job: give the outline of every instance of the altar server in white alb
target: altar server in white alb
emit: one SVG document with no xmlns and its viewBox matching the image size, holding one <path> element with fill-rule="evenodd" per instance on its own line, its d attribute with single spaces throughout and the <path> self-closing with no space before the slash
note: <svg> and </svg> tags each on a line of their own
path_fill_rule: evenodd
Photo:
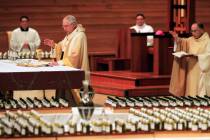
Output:
<svg viewBox="0 0 210 140">
<path fill-rule="evenodd" d="M 20 27 L 19 27 L 12 31 L 11 35 L 10 44 L 10 49 L 17 52 L 34 52 L 40 45 L 40 38 L 38 32 L 34 29 L 29 27 L 29 17 L 25 16 L 21 16 L 20 19 Z"/>
<path fill-rule="evenodd" d="M 140 13 L 136 15 L 136 25 L 135 25 L 129 28 L 132 29 L 134 32 L 139 33 L 153 33 L 154 31 L 153 27 L 147 24 L 146 25 L 145 18 L 144 14 Z M 147 46 L 153 46 L 153 36 L 147 36 Z"/>
<path fill-rule="evenodd" d="M 38 32 L 34 29 L 29 27 L 29 17 L 25 16 L 21 16 L 20 19 L 20 27 L 17 28 L 12 31 L 10 39 L 10 50 L 18 52 L 26 52 L 24 53 L 31 52 L 35 52 L 38 47 L 39 47 L 41 42 L 40 39 Z M 23 91 L 19 90 L 21 91 L 13 91 L 13 98 L 18 99 L 21 97 L 23 98 L 30 97 L 34 97 L 34 96 L 39 98 L 43 97 L 43 90 L 37 90 Z M 31 94 L 28 94 L 29 93 Z"/>
</svg>

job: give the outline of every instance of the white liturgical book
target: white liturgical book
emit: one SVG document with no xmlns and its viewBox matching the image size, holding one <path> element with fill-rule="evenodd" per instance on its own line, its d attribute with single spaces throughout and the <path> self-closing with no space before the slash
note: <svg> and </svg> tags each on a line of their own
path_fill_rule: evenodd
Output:
<svg viewBox="0 0 210 140">
<path fill-rule="evenodd" d="M 172 53 L 174 56 L 180 58 L 184 56 L 190 55 L 192 54 L 189 54 L 183 51 L 179 51 L 179 52 Z"/>
</svg>

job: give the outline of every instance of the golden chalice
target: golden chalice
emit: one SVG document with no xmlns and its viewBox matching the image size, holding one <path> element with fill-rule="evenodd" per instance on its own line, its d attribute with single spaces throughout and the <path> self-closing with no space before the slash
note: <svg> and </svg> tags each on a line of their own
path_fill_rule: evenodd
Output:
<svg viewBox="0 0 210 140">
<path fill-rule="evenodd" d="M 41 61 L 42 55 L 42 49 L 37 49 L 36 52 L 36 56 L 39 61 Z"/>
<path fill-rule="evenodd" d="M 50 54 L 50 58 L 55 62 L 57 61 L 56 56 L 55 49 L 51 48 Z"/>
</svg>

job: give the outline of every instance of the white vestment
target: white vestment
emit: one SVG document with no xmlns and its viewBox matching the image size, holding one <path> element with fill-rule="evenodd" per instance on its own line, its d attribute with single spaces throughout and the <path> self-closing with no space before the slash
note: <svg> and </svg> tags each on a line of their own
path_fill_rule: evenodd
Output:
<svg viewBox="0 0 210 140">
<path fill-rule="evenodd" d="M 135 25 L 131 27 L 130 28 L 130 29 L 134 29 L 136 32 L 137 33 L 153 33 L 154 32 L 154 28 L 153 30 L 152 26 L 145 24 L 144 24 L 141 26 Z M 153 38 L 155 37 L 151 36 L 147 36 L 147 46 L 153 46 Z"/>
<path fill-rule="evenodd" d="M 38 33 L 35 29 L 31 28 L 28 29 L 28 31 L 21 31 L 21 29 L 20 28 L 16 28 L 16 29 L 12 31 L 10 42 L 10 48 L 15 51 L 18 52 L 23 51 L 21 52 L 34 51 L 40 46 L 40 38 Z M 28 42 L 29 44 L 30 50 L 25 48 L 23 48 L 23 46 L 25 42 Z"/>
<path fill-rule="evenodd" d="M 20 28 L 16 28 L 16 29 L 12 31 L 11 36 L 10 43 L 10 47 L 13 51 L 20 52 L 35 52 L 36 50 L 40 45 L 40 38 L 38 33 L 35 29 L 31 28 L 28 29 L 28 31 L 21 31 L 21 29 Z M 20 90 L 22 91 L 14 91 L 14 94 L 13 98 L 17 99 L 21 98 L 32 97 L 36 96 L 34 97 L 42 98 L 43 96 L 43 90 L 36 90 L 24 91 Z M 27 42 L 29 43 L 30 51 L 29 49 L 23 48 L 23 46 L 25 42 Z"/>
</svg>

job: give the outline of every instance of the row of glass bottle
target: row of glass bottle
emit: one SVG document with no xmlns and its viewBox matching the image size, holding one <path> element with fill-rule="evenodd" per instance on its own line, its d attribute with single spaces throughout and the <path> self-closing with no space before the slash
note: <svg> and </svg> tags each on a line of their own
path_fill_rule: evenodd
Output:
<svg viewBox="0 0 210 140">
<path fill-rule="evenodd" d="M 114 123 L 105 123 L 108 121 L 99 121 L 95 120 L 93 121 L 94 123 L 89 124 L 85 124 L 86 130 L 91 128 L 89 127 L 92 126 L 95 128 L 93 132 L 119 133 L 132 132 L 145 131 L 143 132 L 156 131 L 181 131 L 185 130 L 196 131 L 200 130 L 202 131 L 206 131 L 210 129 L 210 111 L 206 109 L 197 108 L 197 109 L 188 108 L 184 109 L 177 108 L 173 109 L 168 108 L 164 109 L 154 108 L 155 109 L 150 109 L 142 108 L 138 110 L 131 108 L 130 110 L 130 114 L 127 119 L 121 119 L 119 118 L 115 119 Z M 108 131 L 104 131 L 103 132 L 104 124 L 109 124 Z M 86 132 L 90 132 L 90 130 L 89 131 Z"/>
<path fill-rule="evenodd" d="M 58 122 L 55 122 L 52 124 L 42 118 L 40 114 L 33 110 L 29 112 L 28 113 L 20 111 L 18 111 L 15 113 L 8 111 L 6 112 L 4 117 L 0 118 L 0 135 L 3 136 L 14 136 L 23 135 L 21 136 L 30 135 L 35 135 L 33 136 L 40 135 L 59 134 L 63 134 L 64 132 L 63 133 L 64 130 L 63 125 Z"/>
<path fill-rule="evenodd" d="M 55 120 L 55 122 L 51 123 L 45 119 L 37 112 L 33 110 L 29 112 L 23 112 L 19 110 L 20 111 L 14 112 L 6 111 L 5 115 L 4 116 L 0 118 L 0 136 L 29 136 L 33 136 L 52 135 L 56 135 L 71 134 L 82 133 L 86 134 L 90 132 L 91 131 L 100 132 L 105 131 L 109 134 L 112 130 L 112 124 L 108 121 L 103 121 L 103 124 L 100 123 L 102 122 L 95 122 L 90 128 L 90 123 L 78 121 L 78 116 L 76 120 L 71 118 L 66 123 L 62 123 Z M 100 130 L 97 128 L 100 128 L 102 124 L 104 126 L 104 130 Z M 77 121 L 81 123 L 79 125 L 82 127 L 78 127 Z"/>
<path fill-rule="evenodd" d="M 53 97 L 50 99 L 45 98 L 41 99 L 39 99 L 36 97 L 32 99 L 28 97 L 24 99 L 23 98 L 15 99 L 0 99 L 0 109 L 28 109 L 37 108 L 41 108 L 45 107 L 43 108 L 58 107 L 68 107 L 69 105 L 69 103 L 65 100 L 61 98 L 56 99 L 58 98 Z"/>
<path fill-rule="evenodd" d="M 26 112 L 18 111 L 14 113 L 7 111 L 4 117 L 0 118 L 0 136 L 22 136 L 29 135 L 27 136 L 40 135 L 64 135 L 72 134 L 77 135 L 77 134 L 106 133 L 120 133 L 144 131 L 144 132 L 159 131 L 183 131 L 187 130 L 192 131 L 206 131 L 210 129 L 210 111 L 206 109 L 196 108 L 198 109 L 187 108 L 183 109 L 177 108 L 172 109 L 170 108 L 161 109 L 157 108 L 150 109 L 144 108 L 139 109 L 139 110 L 131 108 L 128 115 L 127 119 L 115 118 L 113 122 L 106 115 L 95 119 L 90 121 L 81 121 L 72 116 L 66 123 L 56 122 L 50 123 L 42 118 L 40 114 L 33 110 L 27 113 Z"/>
<path fill-rule="evenodd" d="M 9 50 L 9 51 L 2 53 L 4 52 L 0 52 L 0 59 L 7 59 L 11 60 L 22 59 L 33 59 L 37 58 L 37 52 L 17 52 Z M 50 52 L 46 51 L 40 51 L 40 56 L 42 59 L 46 59 L 53 58 L 55 57 L 55 53 L 53 49 Z"/>
<path fill-rule="evenodd" d="M 137 129 L 140 130 L 146 131 L 157 130 L 165 130 L 169 131 L 176 130 L 181 131 L 186 130 L 199 131 L 197 130 L 205 131 L 210 129 L 210 111 L 206 109 L 196 108 L 198 109 L 187 108 L 183 109 L 177 108 L 173 109 L 169 108 L 162 109 L 156 108 L 151 109 L 141 108 L 140 110 L 132 109 L 130 109 L 130 113 L 131 113 L 138 118 L 136 122 L 134 123 L 137 125 Z M 142 124 L 147 127 L 142 128 Z M 134 120 L 136 119 L 132 119 L 132 121 Z"/>
<path fill-rule="evenodd" d="M 114 97 L 108 96 L 106 103 L 114 107 L 170 107 L 176 107 L 181 106 L 179 107 L 188 106 L 210 106 L 210 97 L 206 95 L 202 97 L 198 96 L 194 97 L 189 96 L 185 97 L 184 96 L 180 97 L 176 96 L 163 96 L 145 97 Z"/>
</svg>

